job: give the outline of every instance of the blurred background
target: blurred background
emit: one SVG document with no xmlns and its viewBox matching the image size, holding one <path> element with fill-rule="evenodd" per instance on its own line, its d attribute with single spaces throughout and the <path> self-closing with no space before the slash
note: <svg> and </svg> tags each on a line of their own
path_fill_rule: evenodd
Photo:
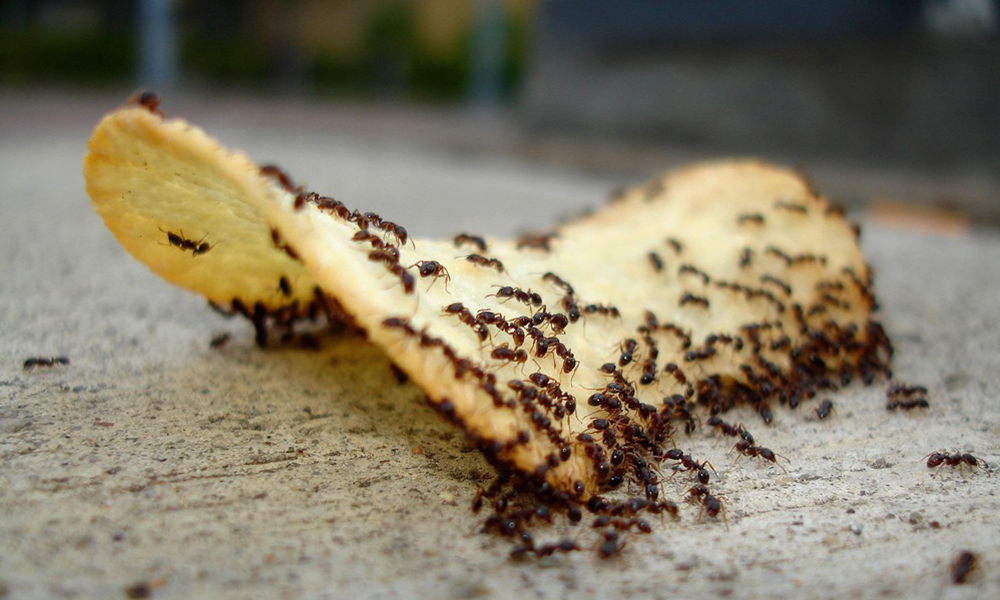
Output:
<svg viewBox="0 0 1000 600">
<path fill-rule="evenodd" d="M 262 136 L 296 131 L 313 141 L 287 140 L 291 159 L 271 155 L 295 174 L 321 144 L 320 133 L 366 144 L 406 144 L 412 153 L 441 152 L 440 169 L 464 170 L 471 156 L 512 166 L 496 180 L 538 171 L 586 182 L 584 194 L 639 180 L 688 161 L 727 156 L 757 156 L 804 169 L 826 193 L 878 220 L 951 233 L 1000 224 L 1000 7 L 1000 0 L 828 0 L 824 2 L 717 0 L 257 0 L 0 0 L 0 130 L 10 142 L 56 126 L 86 128 L 135 89 L 153 89 L 164 97 L 167 114 L 182 114 L 216 132 L 232 123 L 228 144 L 250 143 Z M 355 192 L 356 204 L 379 205 L 378 195 L 405 193 L 406 184 L 357 187 L 305 163 L 308 184 Z M 575 208 L 571 201 L 522 190 L 511 201 L 541 219 Z M 531 226 L 523 220 L 500 223 L 500 229 Z"/>
</svg>

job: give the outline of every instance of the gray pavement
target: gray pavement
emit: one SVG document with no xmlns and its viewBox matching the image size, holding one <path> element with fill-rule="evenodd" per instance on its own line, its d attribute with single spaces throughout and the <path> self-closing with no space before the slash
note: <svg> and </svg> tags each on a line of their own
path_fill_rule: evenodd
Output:
<svg viewBox="0 0 1000 600">
<path fill-rule="evenodd" d="M 1000 596 L 1000 477 L 980 471 L 928 470 L 920 457 L 937 449 L 966 450 L 1000 464 L 1000 365 L 1000 236 L 988 231 L 954 239 L 868 226 L 862 241 L 876 272 L 885 323 L 897 346 L 896 371 L 901 379 L 928 385 L 932 407 L 924 414 L 891 414 L 884 410 L 884 383 L 834 393 L 835 415 L 822 423 L 809 415 L 813 405 L 777 410 L 776 423 L 767 428 L 748 412 L 731 415 L 751 425 L 758 438 L 790 460 L 786 472 L 733 458 L 727 445 L 702 430 L 682 444 L 715 464 L 729 523 L 699 522 L 697 508 L 684 505 L 680 521 L 657 524 L 651 536 L 631 537 L 622 557 L 602 562 L 589 552 L 518 564 L 507 559 L 509 543 L 475 533 L 481 518 L 468 509 L 475 488 L 488 480 L 489 467 L 451 428 L 423 406 L 418 388 L 387 383 L 388 364 L 378 351 L 351 337 L 325 339 L 321 351 L 254 348 L 249 326 L 217 316 L 198 298 L 165 284 L 124 253 L 91 210 L 79 174 L 89 128 L 118 98 L 95 95 L 68 102 L 53 93 L 29 97 L 0 94 L 0 552 L 0 598 L 117 598 L 147 594 L 154 598 L 678 597 L 979 598 Z M 506 235 L 597 204 L 622 175 L 587 175 L 569 166 L 537 163 L 509 153 L 470 152 L 443 131 L 421 134 L 410 118 L 371 111 L 333 117 L 292 106 L 287 109 L 184 99 L 174 108 L 167 99 L 166 111 L 185 115 L 261 161 L 276 161 L 309 186 L 402 222 L 419 235 L 449 235 L 461 230 Z M 948 563 L 962 548 L 978 552 L 981 567 L 966 587 L 949 583 Z M 68 355 L 70 366 L 23 372 L 25 357 Z M 539 535 L 586 537 L 586 528 L 560 524 Z M 218 332 L 232 332 L 233 340 L 220 351 L 207 348 Z M 689 484 L 677 477 L 666 491 L 676 499 Z M 281 126 L 260 124 L 260 115 L 271 112 Z"/>
</svg>

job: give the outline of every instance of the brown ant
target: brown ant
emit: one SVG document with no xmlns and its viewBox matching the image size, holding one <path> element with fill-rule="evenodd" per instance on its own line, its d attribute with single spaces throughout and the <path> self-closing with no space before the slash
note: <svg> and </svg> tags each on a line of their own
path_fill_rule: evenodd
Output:
<svg viewBox="0 0 1000 600">
<path fill-rule="evenodd" d="M 281 276 L 279 279 L 279 288 L 282 293 L 285 297 L 290 297 L 292 294 L 292 290 L 290 282 L 286 276 Z"/>
<path fill-rule="evenodd" d="M 724 505 L 716 496 L 712 495 L 706 485 L 699 483 L 688 490 L 688 497 L 689 501 L 698 503 L 702 506 L 699 512 L 698 520 L 700 521 L 703 514 L 707 514 L 712 518 L 717 518 L 721 515 L 728 528 L 728 521 Z"/>
<path fill-rule="evenodd" d="M 567 282 L 554 273 L 552 272 L 546 272 L 543 276 L 543 280 L 550 282 L 563 289 L 568 295 L 574 295 L 574 288 Z"/>
<path fill-rule="evenodd" d="M 715 472 L 714 466 L 708 461 L 697 462 L 688 454 L 677 448 L 674 448 L 667 451 L 664 456 L 668 459 L 678 461 L 679 464 L 674 467 L 675 470 L 682 470 L 690 472 L 696 472 L 697 476 L 701 477 L 701 471 L 704 471 L 706 466 L 710 468 Z"/>
<path fill-rule="evenodd" d="M 725 435 L 731 437 L 741 437 L 744 442 L 751 446 L 755 443 L 753 436 L 748 432 L 742 424 L 732 425 L 727 423 L 717 416 L 712 416 L 707 420 L 707 424 L 712 427 L 717 429 Z"/>
<path fill-rule="evenodd" d="M 418 266 L 418 272 L 420 276 L 424 278 L 433 276 L 434 280 L 431 284 L 431 288 L 438 278 L 443 277 L 445 282 L 445 286 L 446 292 L 451 279 L 450 274 L 446 268 L 437 261 L 421 260 L 411 266 Z"/>
<path fill-rule="evenodd" d="M 474 246 L 484 253 L 487 249 L 487 244 L 483 237 L 467 234 L 458 234 L 453 241 L 455 246 L 457 247 L 467 243 Z"/>
<path fill-rule="evenodd" d="M 260 174 L 262 175 L 276 180 L 283 189 L 289 193 L 296 193 L 302 190 L 293 184 L 289 176 L 276 165 L 264 165 L 259 170 Z"/>
<path fill-rule="evenodd" d="M 138 106 L 152 113 L 162 117 L 163 113 L 159 109 L 161 101 L 159 97 L 153 92 L 145 91 L 147 92 L 142 92 L 132 97 L 129 102 Z"/>
<path fill-rule="evenodd" d="M 560 235 L 556 232 L 541 234 L 526 234 L 520 237 L 516 243 L 516 247 L 519 251 L 525 248 L 539 250 L 546 252 L 551 252 L 551 241 Z"/>
<path fill-rule="evenodd" d="M 494 258 L 487 258 L 477 254 L 471 254 L 464 257 L 470 262 L 477 265 L 496 269 L 500 273 L 505 272 L 503 265 L 500 261 Z"/>
<path fill-rule="evenodd" d="M 917 385 L 911 385 L 897 382 L 891 385 L 887 390 L 887 399 L 886 410 L 892 411 L 901 408 L 905 410 L 909 410 L 915 408 L 928 408 L 929 404 L 926 398 L 927 391 L 926 387 Z"/>
<path fill-rule="evenodd" d="M 46 358 L 44 357 L 31 357 L 25 360 L 23 364 L 23 370 L 29 370 L 40 367 L 48 368 L 60 365 L 68 365 L 70 361 L 69 361 L 68 357 L 63 356 Z"/>
<path fill-rule="evenodd" d="M 977 557 L 973 552 L 967 551 L 962 551 L 954 560 L 951 565 L 951 574 L 952 582 L 957 585 L 966 583 L 969 576 L 975 569 L 977 564 Z"/>
<path fill-rule="evenodd" d="M 777 462 L 777 456 L 771 449 L 764 447 L 754 445 L 745 439 L 742 439 L 733 446 L 737 451 L 744 456 L 752 458 L 758 457 L 773 463 L 785 472 L 788 471 Z"/>
<path fill-rule="evenodd" d="M 969 453 L 957 453 L 952 454 L 945 452 L 935 451 L 925 456 L 927 467 L 932 468 L 939 467 L 943 465 L 960 468 L 967 465 L 974 469 L 978 467 L 989 473 L 989 464 L 981 459 L 978 459 Z"/>
</svg>

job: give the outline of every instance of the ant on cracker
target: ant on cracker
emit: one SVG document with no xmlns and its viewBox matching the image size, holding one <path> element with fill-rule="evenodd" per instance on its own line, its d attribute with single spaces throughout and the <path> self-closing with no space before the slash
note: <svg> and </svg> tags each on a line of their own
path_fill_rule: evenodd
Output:
<svg viewBox="0 0 1000 600">
<path fill-rule="evenodd" d="M 443 277 L 445 282 L 445 288 L 448 292 L 448 284 L 451 280 L 450 274 L 446 268 L 437 261 L 420 260 L 409 267 L 417 266 L 420 277 L 433 277 L 433 280 L 428 288 L 432 287 L 439 277 Z"/>
<path fill-rule="evenodd" d="M 211 244 L 203 241 L 207 236 L 207 234 L 197 241 L 190 240 L 185 237 L 182 229 L 179 235 L 172 232 L 163 230 L 162 228 L 157 228 L 162 232 L 167 234 L 168 242 L 170 246 L 176 246 L 184 251 L 191 250 L 193 255 L 196 256 L 207 253 L 218 244 Z"/>
</svg>

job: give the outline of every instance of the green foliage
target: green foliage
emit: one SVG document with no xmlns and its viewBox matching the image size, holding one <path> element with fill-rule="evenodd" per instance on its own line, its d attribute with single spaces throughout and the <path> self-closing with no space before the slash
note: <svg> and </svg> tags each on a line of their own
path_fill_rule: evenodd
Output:
<svg viewBox="0 0 1000 600">
<path fill-rule="evenodd" d="M 59 79 L 77 82 L 108 82 L 127 79 L 132 73 L 136 58 L 136 52 L 133 39 L 125 34 L 43 32 L 19 30 L 0 30 L 0 80 L 8 82 L 27 82 Z"/>
</svg>

